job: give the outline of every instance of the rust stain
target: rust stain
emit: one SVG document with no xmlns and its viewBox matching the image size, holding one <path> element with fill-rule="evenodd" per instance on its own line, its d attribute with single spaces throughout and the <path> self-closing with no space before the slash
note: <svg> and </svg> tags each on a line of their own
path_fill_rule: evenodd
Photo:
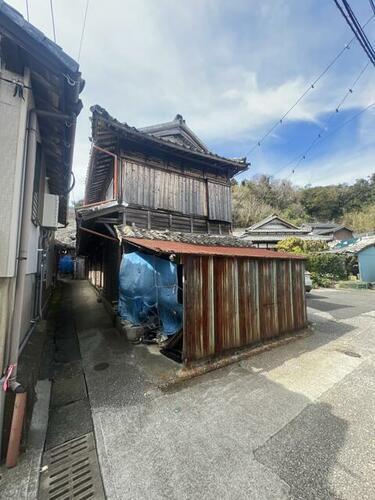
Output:
<svg viewBox="0 0 375 500">
<path fill-rule="evenodd" d="M 184 266 L 184 360 L 186 365 L 198 360 L 207 359 L 237 348 L 248 346 L 274 338 L 304 328 L 307 324 L 304 285 L 304 262 L 300 260 L 257 259 L 192 255 L 184 255 L 181 260 Z"/>
<path fill-rule="evenodd" d="M 207 255 L 229 257 L 241 257 L 271 259 L 282 259 L 305 260 L 304 256 L 251 247 L 236 247 L 214 246 L 210 246 L 163 240 L 152 240 L 148 239 L 127 237 L 122 239 L 128 242 L 153 251 L 163 253 L 173 253 L 183 255 Z"/>
</svg>

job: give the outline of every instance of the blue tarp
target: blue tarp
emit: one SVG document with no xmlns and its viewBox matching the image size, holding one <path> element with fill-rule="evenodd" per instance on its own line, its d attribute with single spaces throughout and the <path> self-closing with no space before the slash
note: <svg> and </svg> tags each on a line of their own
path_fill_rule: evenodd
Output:
<svg viewBox="0 0 375 500">
<path fill-rule="evenodd" d="M 178 304 L 178 286 L 177 265 L 173 262 L 140 252 L 131 252 L 123 255 L 120 268 L 119 285 L 119 312 L 120 316 L 135 325 L 139 325 L 145 322 L 151 317 L 157 315 L 160 321 L 160 330 L 166 335 L 172 335 L 178 332 L 182 326 L 182 304 Z"/>
<path fill-rule="evenodd" d="M 74 264 L 71 256 L 69 255 L 65 255 L 61 257 L 60 256 L 58 268 L 60 272 L 65 274 L 68 273 L 73 273 L 74 271 Z"/>
</svg>

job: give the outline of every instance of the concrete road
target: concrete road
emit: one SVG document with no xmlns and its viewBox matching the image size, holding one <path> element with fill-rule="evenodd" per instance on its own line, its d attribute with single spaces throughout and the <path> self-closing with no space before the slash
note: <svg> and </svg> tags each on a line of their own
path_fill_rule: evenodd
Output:
<svg viewBox="0 0 375 500">
<path fill-rule="evenodd" d="M 198 378 L 166 392 L 159 390 L 143 365 L 116 339 L 102 309 L 88 285 L 83 283 L 72 284 L 80 344 L 91 405 L 102 474 L 108 498 L 113 499 L 309 499 L 375 499 L 375 292 L 322 290 L 311 294 L 308 299 L 309 316 L 313 324 L 313 334 L 289 344 Z M 108 363 L 108 370 L 99 372 L 95 369 L 102 360 Z"/>
</svg>

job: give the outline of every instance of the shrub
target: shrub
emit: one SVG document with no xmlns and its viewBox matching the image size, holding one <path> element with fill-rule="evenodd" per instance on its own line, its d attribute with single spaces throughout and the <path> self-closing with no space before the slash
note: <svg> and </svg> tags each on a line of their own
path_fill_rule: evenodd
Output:
<svg viewBox="0 0 375 500">
<path fill-rule="evenodd" d="M 323 251 L 328 249 L 328 246 L 326 242 L 317 240 L 304 240 L 300 238 L 296 237 L 291 237 L 284 240 L 279 241 L 277 245 L 277 250 L 293 253 L 300 254 L 308 254 L 314 252 L 318 252 Z"/>
<path fill-rule="evenodd" d="M 326 287 L 332 286 L 335 281 L 343 280 L 347 279 L 347 273 L 345 257 L 343 255 L 323 253 L 321 254 L 312 254 L 308 255 L 306 265 L 307 270 L 310 271 L 313 283 L 319 286 Z"/>
</svg>

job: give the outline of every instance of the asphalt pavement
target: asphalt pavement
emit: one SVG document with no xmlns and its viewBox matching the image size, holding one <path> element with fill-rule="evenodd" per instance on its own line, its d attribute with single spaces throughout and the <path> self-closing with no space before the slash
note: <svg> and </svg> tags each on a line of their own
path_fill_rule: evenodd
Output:
<svg viewBox="0 0 375 500">
<path fill-rule="evenodd" d="M 74 312 L 104 485 L 109 499 L 250 499 L 375 499 L 375 442 L 373 438 L 375 418 L 375 291 L 314 290 L 307 300 L 309 318 L 312 324 L 312 334 L 291 343 L 197 378 L 168 390 L 157 388 L 148 365 L 149 358 L 140 359 L 136 352 L 137 346 L 129 348 L 118 336 L 110 323 L 102 305 L 97 303 L 95 294 L 86 282 L 73 282 L 69 285 L 74 307 Z M 155 365 L 159 356 L 154 352 Z"/>
</svg>

